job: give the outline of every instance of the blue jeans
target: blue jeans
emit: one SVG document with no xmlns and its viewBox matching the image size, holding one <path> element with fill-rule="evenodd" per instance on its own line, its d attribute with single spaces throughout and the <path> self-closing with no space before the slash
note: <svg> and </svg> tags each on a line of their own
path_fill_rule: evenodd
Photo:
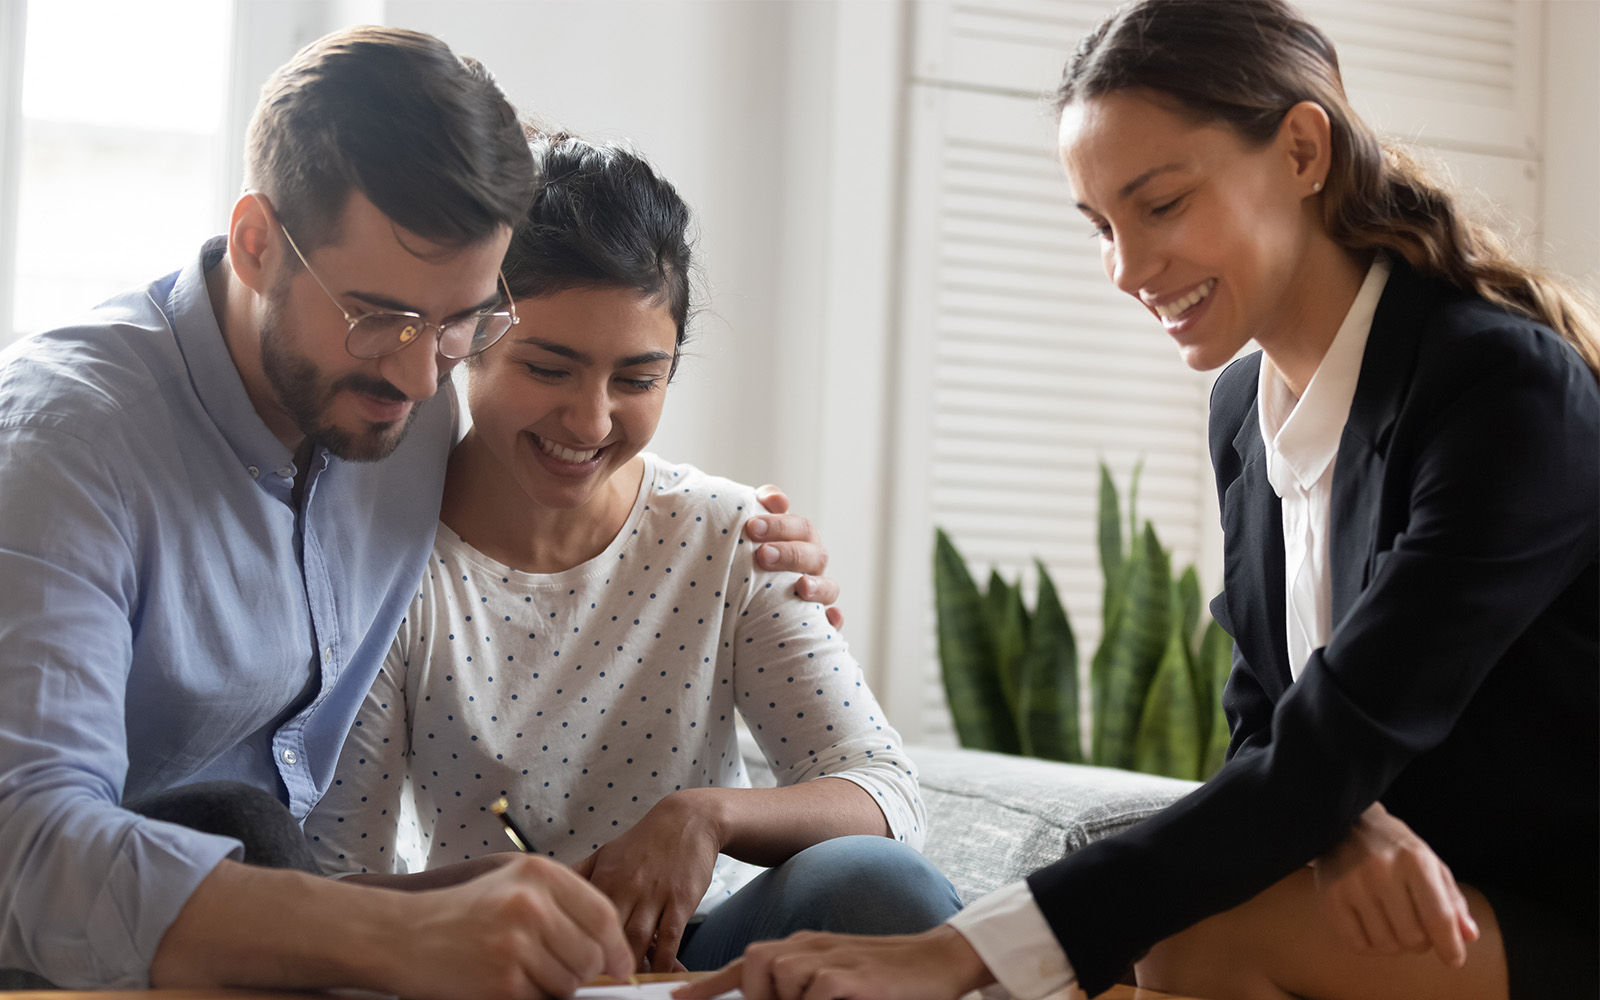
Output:
<svg viewBox="0 0 1600 1000">
<path fill-rule="evenodd" d="M 962 907 L 949 881 L 922 855 L 898 841 L 876 836 L 853 836 L 824 841 L 797 854 L 779 866 L 766 871 L 711 911 L 701 923 L 689 927 L 678 958 L 690 971 L 716 969 L 737 958 L 751 942 L 781 938 L 801 929 L 876 935 L 918 933 L 941 924 Z"/>
</svg>

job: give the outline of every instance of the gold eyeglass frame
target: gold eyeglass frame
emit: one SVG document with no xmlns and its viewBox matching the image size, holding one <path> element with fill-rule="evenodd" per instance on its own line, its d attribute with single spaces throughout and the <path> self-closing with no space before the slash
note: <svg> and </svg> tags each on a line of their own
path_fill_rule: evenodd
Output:
<svg viewBox="0 0 1600 1000">
<path fill-rule="evenodd" d="M 360 360 L 373 360 L 397 353 L 422 337 L 430 326 L 436 331 L 436 352 L 448 360 L 457 361 L 481 353 L 499 341 L 511 328 L 520 322 L 512 296 L 502 270 L 497 272 L 498 281 L 506 297 L 507 309 L 472 314 L 476 321 L 495 316 L 509 317 L 509 322 L 503 330 L 491 340 L 463 354 L 453 355 L 444 350 L 445 334 L 444 325 L 436 323 L 413 311 L 405 310 L 377 310 L 353 315 L 344 308 L 315 271 L 282 222 L 274 219 L 287 241 L 306 270 L 328 298 L 340 312 L 348 325 L 345 345 L 347 353 Z M 373 317 L 398 317 L 412 322 L 402 328 L 392 348 L 370 355 L 357 354 L 349 344 L 358 323 Z"/>
</svg>

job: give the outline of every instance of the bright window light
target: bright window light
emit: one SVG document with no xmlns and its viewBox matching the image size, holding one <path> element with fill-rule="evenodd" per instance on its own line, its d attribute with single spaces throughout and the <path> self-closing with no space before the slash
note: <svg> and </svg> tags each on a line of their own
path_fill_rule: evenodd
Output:
<svg viewBox="0 0 1600 1000">
<path fill-rule="evenodd" d="M 107 297 L 181 267 L 197 251 L 200 240 L 223 229 L 227 220 L 220 218 L 224 108 L 229 89 L 231 4 L 210 0 L 51 0 L 29 4 L 23 71 L 21 159 L 13 330 L 18 335 L 65 322 Z"/>
</svg>

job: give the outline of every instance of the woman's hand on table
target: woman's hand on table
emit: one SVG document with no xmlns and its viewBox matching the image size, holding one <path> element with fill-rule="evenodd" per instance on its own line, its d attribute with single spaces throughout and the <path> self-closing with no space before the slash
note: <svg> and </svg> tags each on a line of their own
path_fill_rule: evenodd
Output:
<svg viewBox="0 0 1600 1000">
<path fill-rule="evenodd" d="M 711 976 L 673 991 L 677 1000 L 704 1000 L 738 987 L 748 1000 L 954 1000 L 995 980 L 962 935 L 947 925 L 920 934 L 905 936 L 859 936 L 801 932 L 780 941 L 753 943 L 741 958 Z"/>
<path fill-rule="evenodd" d="M 1479 929 L 1469 913 L 1467 901 L 1446 864 L 1404 822 L 1388 813 L 1380 803 L 1375 803 L 1362 814 L 1341 842 L 1313 862 L 1316 886 L 1343 938 L 1358 952 L 1389 955 L 1435 951 L 1448 967 L 1459 968 L 1466 962 L 1466 944 L 1478 940 Z"/>
<path fill-rule="evenodd" d="M 723 840 L 712 811 L 697 803 L 706 789 L 676 793 L 663 798 L 630 829 L 572 867 L 577 874 L 585 878 L 611 900 L 621 917 L 624 933 L 639 971 L 669 972 L 683 969 L 676 959 L 683 932 L 707 890 Z"/>
<path fill-rule="evenodd" d="M 833 606 L 840 594 L 838 583 L 825 575 L 828 556 L 810 521 L 802 516 L 788 513 L 789 500 L 781 488 L 768 484 L 758 488 L 757 495 L 767 513 L 753 516 L 745 523 L 744 532 L 746 537 L 760 546 L 755 555 L 756 564 L 766 570 L 803 574 L 795 588 L 796 597 L 824 605 L 826 617 L 836 630 L 843 627 L 843 615 L 841 610 Z"/>
</svg>

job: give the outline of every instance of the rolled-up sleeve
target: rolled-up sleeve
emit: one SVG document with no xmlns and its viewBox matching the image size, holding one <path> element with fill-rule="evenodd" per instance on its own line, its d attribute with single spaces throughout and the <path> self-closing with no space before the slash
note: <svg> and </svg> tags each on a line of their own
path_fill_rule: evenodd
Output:
<svg viewBox="0 0 1600 1000">
<path fill-rule="evenodd" d="M 239 842 L 137 817 L 120 806 L 128 766 L 125 707 L 135 622 L 141 612 L 134 531 L 117 478 L 93 446 L 60 429 L 0 424 L 0 966 L 32 970 L 65 987 L 146 987 L 149 963 L 164 933 L 201 880 L 224 858 L 239 851 Z"/>
<path fill-rule="evenodd" d="M 893 837 L 920 851 L 925 838 L 926 812 L 919 793 L 916 770 L 897 733 L 889 723 L 843 639 L 827 621 L 824 607 L 792 596 L 797 575 L 752 571 L 748 595 L 737 621 L 734 642 L 734 676 L 737 702 L 780 785 L 823 777 L 837 777 L 855 783 L 872 796 L 884 814 Z"/>
</svg>

